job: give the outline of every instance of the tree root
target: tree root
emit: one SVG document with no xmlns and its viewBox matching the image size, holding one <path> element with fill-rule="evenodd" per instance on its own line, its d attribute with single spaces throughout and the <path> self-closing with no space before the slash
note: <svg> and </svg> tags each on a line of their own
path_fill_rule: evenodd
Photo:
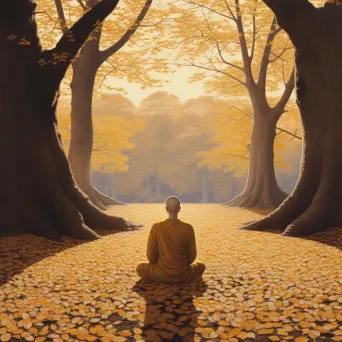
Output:
<svg viewBox="0 0 342 342">
<path fill-rule="evenodd" d="M 101 201 L 105 206 L 120 205 L 125 205 L 127 204 L 118 200 L 116 200 L 104 194 L 97 189 L 95 188 L 96 192 L 97 190 L 98 196 L 99 196 Z"/>
<path fill-rule="evenodd" d="M 224 203 L 225 206 L 234 207 L 246 208 L 267 209 L 272 209 L 276 208 L 287 198 L 288 194 L 284 193 L 283 191 L 279 189 L 280 190 L 273 194 L 269 194 L 261 191 L 255 192 L 253 190 L 249 191 L 245 191 L 228 202 Z"/>
<path fill-rule="evenodd" d="M 126 205 L 125 203 L 121 202 L 110 197 L 104 194 L 97 189 L 91 184 L 86 187 L 82 189 L 85 193 L 90 199 L 93 204 L 97 207 L 102 210 L 107 210 L 109 206 L 120 205 Z"/>
<path fill-rule="evenodd" d="M 10 220 L 5 220 L 5 227 L 1 230 L 1 234 L 8 235 L 27 233 L 32 233 L 55 241 L 62 242 L 61 236 L 68 236 L 76 239 L 89 240 L 95 240 L 101 238 L 93 229 L 126 230 L 138 229 L 142 226 L 128 221 L 121 217 L 112 216 L 108 215 L 93 205 L 89 198 L 78 188 L 72 176 L 68 161 L 58 137 L 57 125 L 51 125 L 50 130 L 42 131 L 42 140 L 46 143 L 37 147 L 36 154 L 32 157 L 36 158 L 34 169 L 28 171 L 29 178 L 17 178 L 21 182 L 17 187 L 22 192 L 12 208 L 4 206 L 3 210 L 12 209 L 17 214 Z"/>
<path fill-rule="evenodd" d="M 284 230 L 282 235 L 295 237 L 302 236 L 306 236 L 326 230 L 330 227 L 334 216 L 329 203 L 329 190 L 325 183 L 321 183 L 318 189 L 310 189 L 310 193 L 306 193 L 311 182 L 300 182 L 291 196 L 286 199 L 280 207 L 269 215 L 260 220 L 248 223 L 240 229 L 256 231 L 271 230 Z"/>
<path fill-rule="evenodd" d="M 95 206 L 91 201 L 88 196 L 85 195 L 76 184 L 72 175 L 67 158 L 61 145 L 54 142 L 52 150 L 52 153 L 58 172 L 59 179 L 66 196 L 78 210 L 82 216 L 84 221 L 87 226 L 93 229 L 99 228 L 113 230 L 132 230 L 139 229 L 142 225 L 135 224 L 120 217 L 112 216 L 105 213 Z"/>
</svg>

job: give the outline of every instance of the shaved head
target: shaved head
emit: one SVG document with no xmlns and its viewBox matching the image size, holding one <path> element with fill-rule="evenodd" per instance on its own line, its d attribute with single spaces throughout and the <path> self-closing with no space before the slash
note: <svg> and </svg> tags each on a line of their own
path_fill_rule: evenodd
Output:
<svg viewBox="0 0 342 342">
<path fill-rule="evenodd" d="M 167 212 L 168 212 L 172 214 L 176 214 L 179 212 L 180 208 L 180 201 L 178 197 L 174 196 L 171 196 L 167 198 L 166 204 L 166 208 Z"/>
</svg>

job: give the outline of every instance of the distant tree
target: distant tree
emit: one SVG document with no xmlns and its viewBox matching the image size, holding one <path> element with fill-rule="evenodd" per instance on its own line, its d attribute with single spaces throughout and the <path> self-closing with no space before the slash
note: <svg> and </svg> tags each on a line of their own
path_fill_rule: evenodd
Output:
<svg viewBox="0 0 342 342">
<path fill-rule="evenodd" d="M 187 100 L 182 106 L 182 110 L 184 114 L 195 114 L 201 116 L 208 116 L 212 114 L 212 105 L 215 101 L 215 98 L 212 96 L 205 95 L 197 98 Z"/>
<path fill-rule="evenodd" d="M 75 183 L 63 147 L 55 112 L 58 99 L 59 87 L 67 68 L 92 31 L 110 14 L 117 4 L 116 0 L 104 0 L 87 13 L 61 37 L 56 46 L 51 49 L 43 50 L 37 32 L 35 17 L 36 4 L 29 0 L 10 0 L 2 3 L 0 14 L 0 30 L 2 39 L 0 41 L 0 89 L 1 99 L 0 103 L 1 139 L 0 148 L 1 158 L 0 173 L 4 181 L 0 188 L 2 224 L 0 230 L 1 235 L 29 232 L 57 240 L 64 235 L 82 239 L 96 239 L 100 237 L 90 228 L 100 228 L 115 229 L 137 227 L 122 218 L 107 215 L 94 206 Z"/>
<path fill-rule="evenodd" d="M 251 119 L 253 123 L 250 142 L 246 142 L 245 147 L 250 143 L 249 170 L 246 186 L 243 192 L 228 204 L 244 207 L 276 207 L 286 198 L 286 194 L 279 188 L 275 178 L 273 146 L 277 131 L 276 126 L 279 119 L 284 112 L 294 87 L 293 66 L 293 47 L 285 32 L 279 27 L 272 13 L 262 2 L 255 0 L 177 0 L 169 3 L 167 13 L 176 20 L 170 20 L 167 26 L 167 40 L 159 42 L 162 48 L 169 49 L 174 62 L 170 56 L 167 62 L 179 67 L 183 66 L 197 68 L 199 72 L 192 79 L 196 82 L 204 82 L 209 92 L 228 97 L 249 98 L 252 108 L 252 115 Z M 234 163 L 235 157 L 231 156 Z"/>
<path fill-rule="evenodd" d="M 116 171 L 125 173 L 128 169 L 128 163 L 129 159 L 126 152 L 136 147 L 132 142 L 132 137 L 140 131 L 144 129 L 144 119 L 136 116 L 132 117 L 127 117 L 128 109 L 132 109 L 130 101 L 126 98 L 120 95 L 116 96 L 111 96 L 102 96 L 94 102 L 93 122 L 94 130 L 94 141 L 92 153 L 91 170 L 106 173 L 111 173 Z M 66 151 L 69 151 L 70 146 L 71 130 L 70 106 L 64 101 L 61 101 L 58 107 L 58 112 L 61 131 Z M 118 110 L 108 103 L 114 103 Z M 113 102 L 108 102 L 109 98 Z"/>
<path fill-rule="evenodd" d="M 214 144 L 213 148 L 202 153 L 203 156 L 202 165 L 218 170 L 222 170 L 226 172 L 233 172 L 238 177 L 248 172 L 251 137 L 253 129 L 252 116 L 252 109 L 250 103 L 246 99 L 237 101 L 221 100 L 217 100 L 211 104 L 210 112 L 213 114 L 208 118 L 208 124 L 214 133 L 211 140 Z M 287 170 L 290 166 L 286 161 L 284 157 L 284 153 L 294 142 L 301 144 L 301 131 L 299 119 L 296 112 L 289 103 L 287 113 L 281 117 L 276 128 L 276 135 L 274 148 L 275 152 L 275 166 L 278 170 Z"/>
<path fill-rule="evenodd" d="M 144 109 L 149 115 L 144 116 L 146 121 L 145 130 L 137 134 L 133 139 L 136 149 L 129 151 L 129 168 L 126 182 L 120 175 L 116 176 L 117 188 L 120 193 L 126 194 L 134 192 L 141 201 L 158 202 L 166 200 L 164 191 L 177 193 L 178 195 L 199 193 L 203 202 L 208 202 L 210 187 L 206 182 L 211 183 L 204 167 L 198 167 L 201 157 L 198 153 L 202 150 L 208 149 L 211 145 L 208 141 L 209 137 L 208 127 L 204 118 L 197 114 L 185 114 L 179 99 L 164 93 L 157 96 L 151 102 L 151 96 L 142 102 Z M 169 99 L 175 106 L 168 106 L 164 110 L 162 97 Z M 157 113 L 165 113 L 151 115 L 157 107 Z M 176 108 L 174 115 L 169 114 Z"/>
<path fill-rule="evenodd" d="M 180 114 L 180 110 L 181 104 L 180 99 L 176 96 L 163 91 L 157 91 L 144 99 L 141 103 L 138 109 L 138 113 L 145 116 L 162 115 L 175 116 Z"/>
<path fill-rule="evenodd" d="M 149 46 L 148 37 L 144 37 L 145 47 L 139 46 L 139 52 L 132 50 L 132 46 L 136 42 L 131 42 L 131 51 L 121 51 L 131 40 L 136 31 L 142 27 L 142 23 L 150 8 L 153 0 L 138 1 L 126 0 L 124 6 L 118 7 L 120 20 L 110 21 L 104 25 L 99 26 L 91 35 L 72 64 L 71 89 L 72 122 L 71 127 L 71 136 L 69 154 L 69 161 L 76 182 L 96 206 L 102 209 L 111 204 L 121 204 L 93 188 L 90 177 L 90 168 L 93 145 L 92 100 L 95 93 L 103 88 L 112 89 L 105 81 L 110 75 L 138 82 L 144 85 L 158 84 L 157 80 L 152 79 L 149 75 L 150 66 L 142 62 L 142 56 L 146 55 Z M 40 8 L 46 8 L 53 14 L 57 14 L 61 31 L 65 33 L 77 14 L 88 11 L 96 5 L 97 0 L 80 0 L 75 2 L 55 0 L 55 9 L 51 7 L 51 2 L 44 0 Z M 70 15 L 66 17 L 64 8 L 68 7 Z"/>
</svg>

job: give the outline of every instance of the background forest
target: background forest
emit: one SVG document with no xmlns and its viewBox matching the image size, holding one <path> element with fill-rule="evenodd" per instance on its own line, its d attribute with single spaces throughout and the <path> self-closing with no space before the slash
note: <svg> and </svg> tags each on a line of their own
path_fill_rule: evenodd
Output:
<svg viewBox="0 0 342 342">
<path fill-rule="evenodd" d="M 167 196 L 178 195 L 185 202 L 200 203 L 227 202 L 244 189 L 248 168 L 248 148 L 251 132 L 251 118 L 231 107 L 229 100 L 217 100 L 212 96 L 202 96 L 182 103 L 177 96 L 162 91 L 158 91 L 145 98 L 137 107 L 126 97 L 119 94 L 103 94 L 94 101 L 93 109 L 94 131 L 94 142 L 91 169 L 92 182 L 99 190 L 112 197 L 124 202 L 163 202 Z M 277 180 L 281 188 L 286 192 L 291 192 L 297 180 L 301 152 L 300 141 L 285 134 L 277 138 L 275 151 Z M 66 148 L 69 149 L 70 135 L 70 106 L 67 99 L 60 100 L 59 111 L 60 126 Z"/>
<path fill-rule="evenodd" d="M 97 190 L 121 202 L 162 202 L 168 195 L 178 195 L 184 202 L 211 203 L 223 203 L 236 198 L 231 204 L 238 206 L 276 208 L 293 189 L 297 180 L 301 154 L 301 125 L 294 95 L 293 47 L 287 35 L 279 27 L 271 11 L 261 1 L 245 0 L 232 3 L 225 1 L 183 0 L 171 1 L 125 1 L 119 2 L 117 10 L 92 34 L 75 59 L 65 78 L 58 107 L 58 116 L 62 134 L 75 180 L 80 187 L 100 209 L 107 202 Z M 44 46 L 54 45 L 62 33 L 85 12 L 92 8 L 97 1 L 43 1 L 39 3 L 37 17 Z"/>
</svg>

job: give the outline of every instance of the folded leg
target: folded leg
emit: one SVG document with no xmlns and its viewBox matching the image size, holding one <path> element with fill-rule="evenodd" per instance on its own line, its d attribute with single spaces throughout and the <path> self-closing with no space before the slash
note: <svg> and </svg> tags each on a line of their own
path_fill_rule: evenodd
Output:
<svg viewBox="0 0 342 342">
<path fill-rule="evenodd" d="M 153 276 L 153 265 L 148 262 L 141 262 L 137 265 L 136 270 L 136 272 L 140 278 L 141 278 L 146 281 L 151 282 L 156 281 Z"/>
<path fill-rule="evenodd" d="M 192 265 L 191 263 L 191 267 L 193 271 L 192 281 L 197 282 L 201 280 L 202 280 L 202 276 L 206 268 L 205 264 L 199 261 L 195 261 Z"/>
</svg>

